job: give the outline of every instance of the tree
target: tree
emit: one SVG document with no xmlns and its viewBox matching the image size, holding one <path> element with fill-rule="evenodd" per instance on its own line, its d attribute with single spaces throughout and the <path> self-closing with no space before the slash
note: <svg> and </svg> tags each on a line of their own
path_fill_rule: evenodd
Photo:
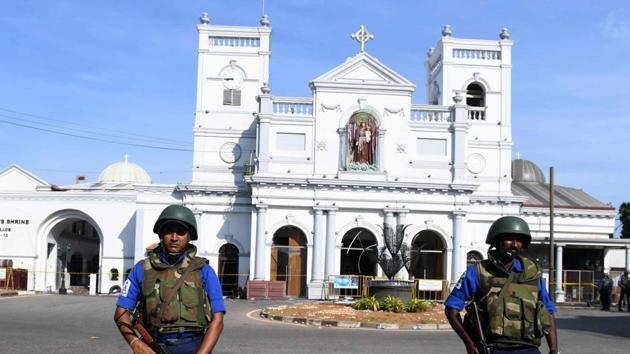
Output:
<svg viewBox="0 0 630 354">
<path fill-rule="evenodd" d="M 619 210 L 619 219 L 622 227 L 621 234 L 621 238 L 630 238 L 630 202 L 625 202 L 620 205 Z"/>
</svg>

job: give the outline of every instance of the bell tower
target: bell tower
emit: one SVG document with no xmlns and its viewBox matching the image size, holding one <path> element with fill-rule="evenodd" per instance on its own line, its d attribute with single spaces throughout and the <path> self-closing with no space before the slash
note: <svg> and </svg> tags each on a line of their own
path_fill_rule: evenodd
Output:
<svg viewBox="0 0 630 354">
<path fill-rule="evenodd" d="M 255 148 L 256 128 L 254 113 L 258 111 L 257 97 L 269 79 L 269 69 L 271 29 L 268 17 L 264 14 L 258 27 L 228 26 L 212 25 L 207 13 L 203 13 L 197 28 L 199 33 L 197 90 L 195 116 L 192 184 L 215 185 L 229 187 L 241 184 L 244 170 L 251 166 Z"/>
<path fill-rule="evenodd" d="M 437 105 L 453 106 L 455 96 L 466 105 L 467 122 L 466 133 L 466 144 L 460 147 L 466 162 L 466 180 L 480 184 L 475 194 L 486 195 L 511 196 L 511 159 L 512 147 L 511 122 L 511 52 L 513 44 L 507 29 L 502 29 L 497 40 L 486 40 L 454 38 L 451 27 L 447 25 L 442 29 L 442 37 L 438 42 L 436 47 L 429 50 L 425 64 L 427 72 L 426 90 L 428 103 Z"/>
</svg>

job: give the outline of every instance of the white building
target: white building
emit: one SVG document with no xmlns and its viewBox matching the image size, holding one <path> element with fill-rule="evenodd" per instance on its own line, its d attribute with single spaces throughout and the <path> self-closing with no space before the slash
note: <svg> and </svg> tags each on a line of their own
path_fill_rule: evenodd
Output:
<svg viewBox="0 0 630 354">
<path fill-rule="evenodd" d="M 196 213 L 199 227 L 198 251 L 222 274 L 240 273 L 238 277 L 223 276 L 224 283 L 244 286 L 247 279 L 286 280 L 289 295 L 321 299 L 327 276 L 339 274 L 381 275 L 379 267 L 365 256 L 364 249 L 383 245 L 380 224 L 407 225 L 404 242 L 416 251 L 411 274 L 403 271 L 398 276 L 455 281 L 464 272 L 467 261 L 486 256 L 485 235 L 492 221 L 503 215 L 522 215 L 534 231 L 533 253 L 545 263 L 549 233 L 549 209 L 543 172 L 528 160 L 512 160 L 511 103 L 511 50 L 513 44 L 505 28 L 496 40 L 456 39 L 447 25 L 425 59 L 427 104 L 413 104 L 411 97 L 416 85 L 366 52 L 370 34 L 363 26 L 353 35 L 358 42 L 358 53 L 310 82 L 312 97 L 275 97 L 268 85 L 271 50 L 271 29 L 265 16 L 259 27 L 213 26 L 205 13 L 199 25 L 198 78 L 192 182 L 184 185 L 155 185 L 141 168 L 126 161 L 107 168 L 99 183 L 54 187 L 15 165 L 0 173 L 0 219 L 27 221 L 0 235 L 0 258 L 12 258 L 16 265 L 30 270 L 29 287 L 38 290 L 59 288 L 58 257 L 70 243 L 68 270 L 99 273 L 99 291 L 104 292 L 122 282 L 124 272 L 143 256 L 145 247 L 158 240 L 151 227 L 165 205 L 182 202 Z M 612 239 L 615 210 L 577 189 L 557 187 L 555 219 L 556 254 L 562 263 L 596 272 L 627 268 L 630 261 L 627 241 Z M 621 249 L 621 253 L 612 258 L 610 249 Z M 111 272 L 115 269 L 121 275 L 114 281 Z M 588 264 L 576 260 L 586 257 Z"/>
</svg>

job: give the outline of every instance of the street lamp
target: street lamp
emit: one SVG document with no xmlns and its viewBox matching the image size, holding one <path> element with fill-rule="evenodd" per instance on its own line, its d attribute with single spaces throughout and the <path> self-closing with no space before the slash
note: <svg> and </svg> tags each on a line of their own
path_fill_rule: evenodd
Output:
<svg viewBox="0 0 630 354">
<path fill-rule="evenodd" d="M 65 286 L 65 271 L 67 263 L 67 256 L 71 248 L 69 243 L 67 244 L 66 245 L 66 249 L 64 253 L 63 252 L 62 263 L 62 273 L 61 286 L 59 289 L 59 294 L 65 295 L 67 294 L 67 290 Z"/>
</svg>

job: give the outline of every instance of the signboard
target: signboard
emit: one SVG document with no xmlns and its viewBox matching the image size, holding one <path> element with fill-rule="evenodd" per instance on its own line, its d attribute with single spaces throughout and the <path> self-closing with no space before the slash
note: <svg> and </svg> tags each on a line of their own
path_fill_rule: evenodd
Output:
<svg viewBox="0 0 630 354">
<path fill-rule="evenodd" d="M 336 289 L 358 289 L 359 278 L 358 277 L 348 276 L 333 276 L 333 287 Z"/>
<path fill-rule="evenodd" d="M 418 290 L 421 291 L 442 291 L 443 289 L 443 284 L 442 280 L 426 279 L 419 279 L 417 280 L 418 284 Z"/>
<path fill-rule="evenodd" d="M 8 269 L 4 268 L 0 268 L 0 280 L 6 280 L 6 270 Z"/>
<path fill-rule="evenodd" d="M 8 238 L 8 237 L 18 233 L 20 234 L 24 233 L 27 228 L 32 224 L 30 219 L 6 218 L 0 217 L 0 238 Z"/>
</svg>

